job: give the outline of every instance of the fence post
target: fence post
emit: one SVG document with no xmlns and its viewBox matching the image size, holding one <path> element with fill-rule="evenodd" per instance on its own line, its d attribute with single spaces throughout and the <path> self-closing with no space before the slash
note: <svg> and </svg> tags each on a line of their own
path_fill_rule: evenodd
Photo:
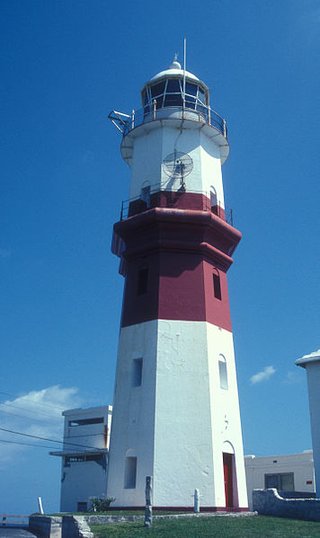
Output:
<svg viewBox="0 0 320 538">
<path fill-rule="evenodd" d="M 145 495 L 146 500 L 145 511 L 144 526 L 150 528 L 152 525 L 152 477 L 150 476 L 146 476 L 146 480 Z"/>
<path fill-rule="evenodd" d="M 194 511 L 195 513 L 199 513 L 200 511 L 200 494 L 199 489 L 196 488 L 194 491 Z"/>
</svg>

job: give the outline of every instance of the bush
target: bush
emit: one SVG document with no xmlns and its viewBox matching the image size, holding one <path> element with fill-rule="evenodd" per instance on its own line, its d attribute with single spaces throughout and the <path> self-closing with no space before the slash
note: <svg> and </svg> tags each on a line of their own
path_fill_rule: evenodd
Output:
<svg viewBox="0 0 320 538">
<path fill-rule="evenodd" d="M 91 506 L 90 511 L 95 512 L 103 512 L 107 511 L 110 506 L 111 503 L 115 501 L 115 498 L 112 497 L 102 498 L 95 497 L 90 499 L 91 501 Z"/>
</svg>

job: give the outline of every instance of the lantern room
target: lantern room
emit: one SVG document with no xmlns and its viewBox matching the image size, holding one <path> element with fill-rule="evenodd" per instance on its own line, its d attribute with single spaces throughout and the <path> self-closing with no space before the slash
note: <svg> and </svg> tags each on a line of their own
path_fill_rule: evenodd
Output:
<svg viewBox="0 0 320 538">
<path fill-rule="evenodd" d="M 206 111 L 209 104 L 209 92 L 207 86 L 191 73 L 187 71 L 182 70 L 180 63 L 175 59 L 168 69 L 159 73 L 148 82 L 143 88 L 141 94 L 144 113 L 146 115 L 155 108 L 158 109 L 170 107 L 183 107 L 206 115 Z"/>
</svg>

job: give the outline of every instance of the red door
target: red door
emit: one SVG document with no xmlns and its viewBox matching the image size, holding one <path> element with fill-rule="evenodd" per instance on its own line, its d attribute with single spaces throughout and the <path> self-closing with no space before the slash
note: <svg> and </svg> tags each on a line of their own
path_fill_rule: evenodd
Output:
<svg viewBox="0 0 320 538">
<path fill-rule="evenodd" d="M 233 454 L 223 453 L 224 478 L 225 491 L 226 503 L 226 507 L 229 508 L 233 507 Z"/>
</svg>

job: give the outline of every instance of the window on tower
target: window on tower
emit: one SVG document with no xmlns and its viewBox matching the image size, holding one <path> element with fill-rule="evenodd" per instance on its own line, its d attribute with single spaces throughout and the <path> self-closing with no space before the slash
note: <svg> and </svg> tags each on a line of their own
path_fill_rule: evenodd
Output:
<svg viewBox="0 0 320 538">
<path fill-rule="evenodd" d="M 221 284 L 219 272 L 216 270 L 217 271 L 213 273 L 213 283 L 214 297 L 220 300 L 222 299 L 221 288 Z"/>
<path fill-rule="evenodd" d="M 142 358 L 138 358 L 133 360 L 132 375 L 132 386 L 137 387 L 141 386 L 142 382 L 142 378 L 143 360 Z"/>
<path fill-rule="evenodd" d="M 150 208 L 151 202 L 151 189 L 150 185 L 146 185 L 142 187 L 140 197 L 143 202 L 145 202 L 147 208 Z"/>
<path fill-rule="evenodd" d="M 146 293 L 148 288 L 148 283 L 149 271 L 148 267 L 141 267 L 138 272 L 137 291 L 137 295 L 142 295 Z"/>
<path fill-rule="evenodd" d="M 218 210 L 217 195 L 215 188 L 212 186 L 211 185 L 210 192 L 210 202 L 211 210 L 213 213 L 218 214 Z"/>
<path fill-rule="evenodd" d="M 126 457 L 125 462 L 125 469 L 124 484 L 124 488 L 127 489 L 134 489 L 136 486 L 137 461 L 137 457 Z"/>
<path fill-rule="evenodd" d="M 223 389 L 227 390 L 228 388 L 228 381 L 227 366 L 227 362 L 225 356 L 221 354 L 220 353 L 218 362 L 219 366 L 219 374 L 220 384 L 220 388 Z"/>
</svg>

